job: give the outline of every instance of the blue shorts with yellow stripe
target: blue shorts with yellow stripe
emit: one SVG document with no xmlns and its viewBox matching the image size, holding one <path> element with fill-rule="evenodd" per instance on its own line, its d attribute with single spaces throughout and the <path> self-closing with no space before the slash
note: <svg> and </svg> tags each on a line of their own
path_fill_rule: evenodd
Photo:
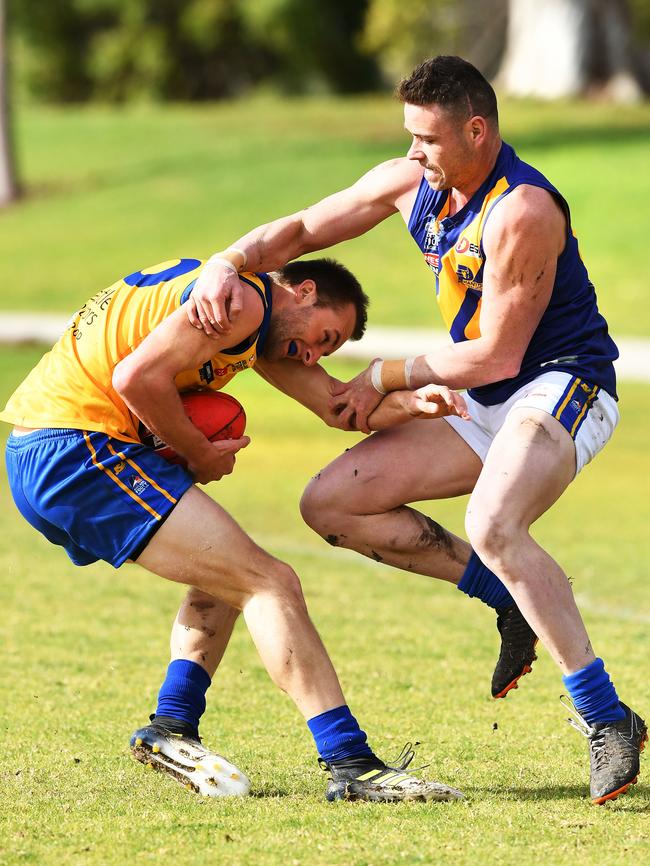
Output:
<svg viewBox="0 0 650 866">
<path fill-rule="evenodd" d="M 9 481 L 15 503 L 24 517 L 52 543 L 63 546 L 75 565 L 86 565 L 102 559 L 117 568 L 127 560 L 135 560 L 193 482 L 189 473 L 181 467 L 169 464 L 151 449 L 139 443 L 127 443 L 110 437 L 104 433 L 67 429 L 44 429 L 20 436 L 11 435 L 7 441 L 6 458 Z"/>
</svg>

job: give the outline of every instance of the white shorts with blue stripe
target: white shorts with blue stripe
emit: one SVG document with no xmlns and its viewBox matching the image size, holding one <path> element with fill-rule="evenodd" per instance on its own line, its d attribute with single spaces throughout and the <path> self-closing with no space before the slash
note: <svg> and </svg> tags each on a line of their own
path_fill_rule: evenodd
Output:
<svg viewBox="0 0 650 866">
<path fill-rule="evenodd" d="M 505 402 L 487 407 L 464 394 L 472 420 L 466 421 L 455 416 L 449 416 L 444 418 L 484 462 L 492 441 L 513 409 L 540 409 L 558 419 L 574 440 L 576 451 L 576 474 L 600 451 L 611 437 L 619 419 L 619 413 L 615 399 L 603 390 L 569 373 L 556 371 L 545 373 L 520 388 Z"/>
</svg>

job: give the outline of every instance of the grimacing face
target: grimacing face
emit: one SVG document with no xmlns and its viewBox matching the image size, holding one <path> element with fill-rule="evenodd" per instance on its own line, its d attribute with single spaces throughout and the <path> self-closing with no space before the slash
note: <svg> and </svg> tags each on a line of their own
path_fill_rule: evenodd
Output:
<svg viewBox="0 0 650 866">
<path fill-rule="evenodd" d="M 412 142 L 406 156 L 410 159 L 419 162 L 424 169 L 424 175 L 427 182 L 432 189 L 440 191 L 455 188 L 462 188 L 465 178 L 472 175 L 476 152 L 472 144 L 473 137 L 471 128 L 472 118 L 462 121 L 451 112 L 435 104 L 427 106 L 419 106 L 405 103 L 404 108 L 405 129 L 412 137 Z"/>
<path fill-rule="evenodd" d="M 266 341 L 262 355 L 268 360 L 274 361 L 286 358 L 301 362 L 307 366 L 315 365 L 322 356 L 326 356 L 337 350 L 351 335 L 355 325 L 356 313 L 354 305 L 350 303 L 341 307 L 317 306 L 313 304 L 296 303 L 273 312 Z"/>
</svg>

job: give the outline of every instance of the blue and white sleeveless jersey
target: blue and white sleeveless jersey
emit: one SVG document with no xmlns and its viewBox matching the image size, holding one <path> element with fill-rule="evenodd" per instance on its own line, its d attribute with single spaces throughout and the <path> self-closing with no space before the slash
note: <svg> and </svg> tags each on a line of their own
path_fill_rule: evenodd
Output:
<svg viewBox="0 0 650 866">
<path fill-rule="evenodd" d="M 572 230 L 568 205 L 556 188 L 538 171 L 518 158 L 512 147 L 503 143 L 495 165 L 489 176 L 464 207 L 453 216 L 449 216 L 449 191 L 434 191 L 423 177 L 407 226 L 435 275 L 437 300 L 445 323 L 454 343 L 480 337 L 479 322 L 484 268 L 486 257 L 482 242 L 484 226 L 495 204 L 519 185 L 526 184 L 546 189 L 557 198 L 565 213 L 567 222 L 567 239 L 565 247 L 558 259 L 555 281 L 549 303 L 525 353 L 519 374 L 513 378 L 470 389 L 471 396 L 485 406 L 504 402 L 511 394 L 546 370 L 560 370 L 568 372 L 601 387 L 616 398 L 616 381 L 613 362 L 618 356 L 618 349 L 608 333 L 607 323 L 598 310 L 594 288 L 579 254 L 577 240 Z"/>
</svg>

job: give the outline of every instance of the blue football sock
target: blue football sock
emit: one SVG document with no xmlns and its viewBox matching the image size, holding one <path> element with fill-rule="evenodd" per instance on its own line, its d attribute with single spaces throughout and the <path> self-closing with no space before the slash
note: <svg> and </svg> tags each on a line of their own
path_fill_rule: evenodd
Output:
<svg viewBox="0 0 650 866">
<path fill-rule="evenodd" d="M 162 717 L 179 720 L 187 724 L 198 733 L 199 721 L 206 708 L 205 694 L 211 683 L 211 678 L 202 666 L 192 661 L 181 659 L 170 662 L 167 672 L 166 678 L 159 691 L 156 717 Z"/>
<path fill-rule="evenodd" d="M 361 730 L 357 721 L 346 704 L 318 715 L 308 720 L 307 725 L 314 738 L 319 756 L 324 760 L 329 762 L 346 758 L 373 754 L 367 743 L 366 733 Z"/>
<path fill-rule="evenodd" d="M 602 659 L 598 658 L 587 666 L 573 673 L 563 677 L 563 682 L 577 710 L 590 726 L 597 722 L 614 721 L 619 720 L 625 717 L 625 712 L 621 706 L 615 689 L 605 669 Z"/>
<path fill-rule="evenodd" d="M 514 600 L 500 579 L 482 563 L 477 554 L 473 550 L 467 566 L 457 586 L 459 590 L 471 597 L 477 597 L 487 605 L 495 609 L 506 607 L 514 604 Z"/>
</svg>

